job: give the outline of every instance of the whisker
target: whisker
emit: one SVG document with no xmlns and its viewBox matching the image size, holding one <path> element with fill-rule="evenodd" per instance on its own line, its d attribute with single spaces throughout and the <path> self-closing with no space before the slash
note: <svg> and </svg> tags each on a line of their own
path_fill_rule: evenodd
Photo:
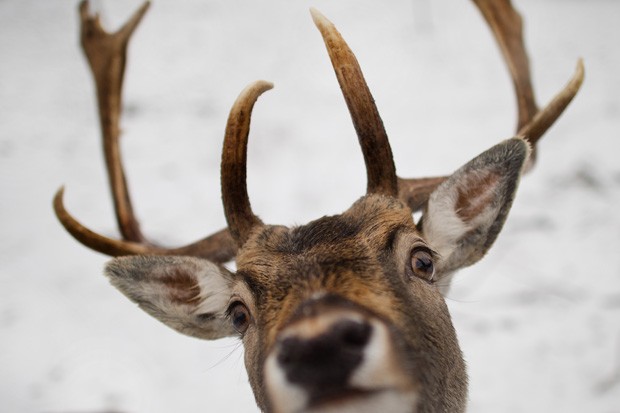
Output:
<svg viewBox="0 0 620 413">
<path fill-rule="evenodd" d="M 231 351 L 227 353 L 224 357 L 217 361 L 206 369 L 208 371 L 213 369 L 221 365 L 226 361 L 236 352 L 241 348 L 243 344 L 241 340 L 238 340 L 232 347 Z M 238 354 L 243 355 L 243 351 Z"/>
</svg>

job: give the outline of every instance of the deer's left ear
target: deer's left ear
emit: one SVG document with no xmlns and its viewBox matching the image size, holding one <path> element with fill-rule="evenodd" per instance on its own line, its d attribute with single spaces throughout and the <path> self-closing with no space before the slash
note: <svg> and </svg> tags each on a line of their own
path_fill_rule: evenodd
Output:
<svg viewBox="0 0 620 413">
<path fill-rule="evenodd" d="M 514 138 L 503 142 L 482 153 L 455 172 L 432 193 L 429 199 L 427 209 L 421 220 L 421 229 L 427 241 L 441 256 L 437 270 L 445 274 L 470 265 L 476 262 L 488 251 L 502 228 L 513 201 L 524 164 L 530 153 L 529 144 L 522 139 Z"/>
</svg>

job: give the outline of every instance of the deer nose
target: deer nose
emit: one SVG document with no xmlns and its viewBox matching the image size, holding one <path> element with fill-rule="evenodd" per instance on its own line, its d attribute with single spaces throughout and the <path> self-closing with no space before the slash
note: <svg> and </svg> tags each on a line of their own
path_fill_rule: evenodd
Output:
<svg viewBox="0 0 620 413">
<path fill-rule="evenodd" d="M 346 318 L 335 320 L 315 336 L 295 335 L 286 336 L 279 341 L 279 348 L 277 356 L 277 361 L 290 383 L 298 385 L 309 391 L 312 396 L 325 396 L 325 392 L 337 392 L 346 387 L 350 377 L 357 367 L 363 362 L 364 353 L 372 335 L 372 327 L 368 321 Z"/>
</svg>

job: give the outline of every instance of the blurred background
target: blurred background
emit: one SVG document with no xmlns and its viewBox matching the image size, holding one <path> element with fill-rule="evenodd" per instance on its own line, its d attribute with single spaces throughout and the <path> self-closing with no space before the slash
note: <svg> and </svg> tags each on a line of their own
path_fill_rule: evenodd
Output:
<svg viewBox="0 0 620 413">
<path fill-rule="evenodd" d="M 248 184 L 254 210 L 265 222 L 291 225 L 342 211 L 365 192 L 365 172 L 355 133 L 321 39 L 307 11 L 313 5 L 334 22 L 357 54 L 390 136 L 399 175 L 407 177 L 449 173 L 485 149 L 514 133 L 516 110 L 511 83 L 494 40 L 476 8 L 468 1 L 444 0 L 342 1 L 156 0 L 132 39 L 125 82 L 122 147 L 134 204 L 146 235 L 170 246 L 188 243 L 225 226 L 219 190 L 219 160 L 227 112 L 244 85 L 261 78 L 275 82 L 275 89 L 261 97 L 254 112 L 249 151 Z M 67 208 L 87 226 L 115 237 L 116 229 L 102 159 L 93 84 L 79 46 L 77 3 L 64 0 L 0 0 L 0 349 L 0 412 L 32 413 L 122 411 L 128 413 L 257 411 L 244 369 L 242 346 L 235 339 L 205 342 L 180 335 L 147 316 L 108 284 L 101 271 L 107 258 L 76 243 L 57 223 L 51 208 L 52 194 L 64 183 Z M 538 101 L 542 106 L 570 79 L 579 56 L 585 60 L 586 80 L 578 97 L 541 142 L 538 166 L 523 181 L 510 217 L 491 253 L 479 264 L 458 274 L 448 301 L 470 371 L 470 412 L 620 412 L 620 24 L 620 2 L 609 0 L 514 0 L 526 23 L 526 37 Z M 141 3 L 133 0 L 101 0 L 92 4 L 102 12 L 104 25 L 115 30 Z"/>
</svg>

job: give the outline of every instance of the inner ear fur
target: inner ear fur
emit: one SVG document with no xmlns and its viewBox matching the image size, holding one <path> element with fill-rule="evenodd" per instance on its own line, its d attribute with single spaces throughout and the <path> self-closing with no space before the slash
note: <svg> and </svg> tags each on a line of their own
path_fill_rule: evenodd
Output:
<svg viewBox="0 0 620 413">
<path fill-rule="evenodd" d="M 519 138 L 513 138 L 500 143 L 482 153 L 459 169 L 437 188 L 430 196 L 427 208 L 421 220 L 421 229 L 427 241 L 438 251 L 442 258 L 438 269 L 444 272 L 449 272 L 471 265 L 484 256 L 494 242 L 502 228 L 513 201 L 524 165 L 530 153 L 529 143 Z"/>
<path fill-rule="evenodd" d="M 149 314 L 170 327 L 184 334 L 203 339 L 215 339 L 236 334 L 224 314 L 230 296 L 233 279 L 233 274 L 224 268 L 206 260 L 190 257 L 132 256 L 114 259 L 106 265 L 105 273 L 109 278 L 112 285 Z"/>
</svg>

